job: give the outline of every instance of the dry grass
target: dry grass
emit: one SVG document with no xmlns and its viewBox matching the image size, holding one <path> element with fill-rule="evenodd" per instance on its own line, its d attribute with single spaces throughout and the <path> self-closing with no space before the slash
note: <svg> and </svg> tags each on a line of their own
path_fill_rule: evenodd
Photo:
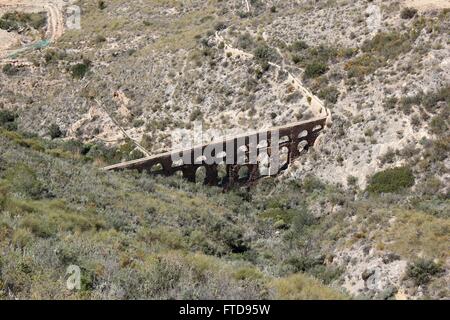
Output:
<svg viewBox="0 0 450 320">
<path fill-rule="evenodd" d="M 323 300 L 342 300 L 347 298 L 344 294 L 323 285 L 317 280 L 302 274 L 296 274 L 288 277 L 275 280 L 271 283 L 271 287 L 275 289 L 277 299 L 298 300 L 302 300 L 309 299 L 314 300 L 318 299 Z"/>
<path fill-rule="evenodd" d="M 420 255 L 431 258 L 438 258 L 445 261 L 449 256 L 450 230 L 450 220 L 442 218 L 437 218 L 425 213 L 414 211 L 399 210 L 394 211 L 396 219 L 384 236 L 387 244 L 387 248 L 405 257 L 413 259 Z"/>
</svg>

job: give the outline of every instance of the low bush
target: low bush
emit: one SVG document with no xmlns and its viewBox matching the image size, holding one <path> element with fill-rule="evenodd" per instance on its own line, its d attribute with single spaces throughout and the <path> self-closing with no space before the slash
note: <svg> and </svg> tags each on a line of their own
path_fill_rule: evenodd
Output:
<svg viewBox="0 0 450 320">
<path fill-rule="evenodd" d="M 354 77 L 361 78 L 376 71 L 379 68 L 386 65 L 389 60 L 397 58 L 401 54 L 409 52 L 412 48 L 412 44 L 415 39 L 414 36 L 407 33 L 391 32 L 380 32 L 372 38 L 365 41 L 364 42 L 361 47 L 362 53 L 349 61 L 345 66 L 349 78 Z"/>
<path fill-rule="evenodd" d="M 275 290 L 276 294 L 276 298 L 280 299 L 291 300 L 318 299 L 346 299 L 346 296 L 339 292 L 325 286 L 317 280 L 302 274 L 296 274 L 285 278 L 281 278 L 272 282 L 271 285 Z"/>
<path fill-rule="evenodd" d="M 99 0 L 97 3 L 98 8 L 101 10 L 107 9 L 106 8 L 107 6 L 105 1 L 101 0 Z"/>
<path fill-rule="evenodd" d="M 404 19 L 412 19 L 417 13 L 417 9 L 408 7 L 407 7 L 403 9 L 402 8 L 400 15 L 401 18 Z"/>
<path fill-rule="evenodd" d="M 8 63 L 4 65 L 2 69 L 2 72 L 7 75 L 10 76 L 16 75 L 19 71 L 19 69 L 10 63 Z"/>
<path fill-rule="evenodd" d="M 238 38 L 237 42 L 237 46 L 245 50 L 247 50 L 254 47 L 254 41 L 251 35 L 247 32 L 248 33 L 241 34 Z"/>
<path fill-rule="evenodd" d="M 86 74 L 89 70 L 90 66 L 90 62 L 86 60 L 81 63 L 78 63 L 72 66 L 71 66 L 70 70 L 71 72 L 73 77 L 77 79 L 81 79 L 85 77 Z"/>
<path fill-rule="evenodd" d="M 419 259 L 418 261 L 409 264 L 407 268 L 406 274 L 407 278 L 412 279 L 416 285 L 422 285 L 426 284 L 430 281 L 433 276 L 440 274 L 444 270 L 437 264 L 431 260 L 423 259 Z"/>
<path fill-rule="evenodd" d="M 415 178 L 410 168 L 406 167 L 399 167 L 395 168 L 389 169 L 376 173 L 370 180 L 367 189 L 369 192 L 378 194 L 383 193 L 394 193 L 399 192 L 414 185 Z"/>
<path fill-rule="evenodd" d="M 6 179 L 11 187 L 11 191 L 19 194 L 25 197 L 29 197 L 33 199 L 37 199 L 43 197 L 46 191 L 41 181 L 37 177 L 36 173 L 29 167 L 23 164 L 19 164 L 14 167 L 8 169 L 5 174 Z"/>
<path fill-rule="evenodd" d="M 319 91 L 318 96 L 322 99 L 326 100 L 327 102 L 335 104 L 338 100 L 340 93 L 338 89 L 334 86 L 327 86 Z"/>
<path fill-rule="evenodd" d="M 53 139 L 60 138 L 63 134 L 61 130 L 58 125 L 54 124 L 51 124 L 49 128 L 49 134 L 52 140 Z"/>
<path fill-rule="evenodd" d="M 2 127 L 6 129 L 6 130 L 13 131 L 17 130 L 17 124 L 16 120 L 18 116 L 14 113 L 10 111 L 6 110 L 0 110 L 0 127 Z"/>
<path fill-rule="evenodd" d="M 278 55 L 275 49 L 272 48 L 264 44 L 262 44 L 257 47 L 254 51 L 254 58 L 261 62 L 273 62 L 277 60 L 278 59 Z"/>
<path fill-rule="evenodd" d="M 328 67 L 325 63 L 316 61 L 314 62 L 308 63 L 306 66 L 304 75 L 306 79 L 310 78 L 314 78 L 324 74 L 328 71 Z"/>
<path fill-rule="evenodd" d="M 430 131 L 434 134 L 438 135 L 442 135 L 448 132 L 448 127 L 447 120 L 442 117 L 443 116 L 437 115 L 431 119 L 430 126 Z"/>
<path fill-rule="evenodd" d="M 301 51 L 307 49 L 309 47 L 306 42 L 301 40 L 296 40 L 298 41 L 293 42 L 289 48 L 291 51 L 296 52 Z"/>
</svg>

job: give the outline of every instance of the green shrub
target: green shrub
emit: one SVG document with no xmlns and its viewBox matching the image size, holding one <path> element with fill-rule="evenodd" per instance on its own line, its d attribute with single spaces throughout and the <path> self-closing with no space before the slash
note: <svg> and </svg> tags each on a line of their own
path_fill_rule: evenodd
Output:
<svg viewBox="0 0 450 320">
<path fill-rule="evenodd" d="M 392 97 L 385 98 L 383 101 L 383 107 L 386 109 L 394 109 L 396 107 L 398 100 L 398 98 L 394 96 L 390 96 Z"/>
<path fill-rule="evenodd" d="M 277 60 L 278 59 L 278 55 L 275 49 L 272 48 L 264 44 L 263 45 L 259 45 L 254 51 L 254 58 L 261 62 L 267 62 L 271 61 L 272 62 Z"/>
<path fill-rule="evenodd" d="M 43 185 L 37 177 L 36 173 L 29 167 L 22 164 L 20 164 L 7 170 L 5 175 L 8 182 L 11 187 L 11 191 L 21 194 L 21 195 L 35 199 L 41 198 L 45 194 L 45 189 Z"/>
<path fill-rule="evenodd" d="M 64 51 L 60 51 L 52 49 L 49 49 L 45 52 L 44 57 L 45 61 L 47 64 L 55 62 L 62 59 L 66 57 L 66 55 Z"/>
<path fill-rule="evenodd" d="M 293 218 L 292 219 L 292 227 L 293 231 L 297 234 L 303 234 L 306 228 L 313 225 L 316 221 L 313 215 L 304 207 L 300 207 L 296 212 Z"/>
<path fill-rule="evenodd" d="M 97 35 L 95 38 L 95 43 L 99 44 L 100 43 L 106 42 L 106 40 L 107 40 L 105 36 L 101 35 Z"/>
<path fill-rule="evenodd" d="M 13 131 L 17 130 L 17 124 L 16 120 L 18 116 L 14 113 L 10 111 L 6 110 L 0 110 L 0 127 L 2 127 L 6 129 L 6 130 Z"/>
<path fill-rule="evenodd" d="M 309 47 L 306 42 L 301 40 L 296 40 L 298 41 L 293 42 L 291 46 L 290 45 L 290 50 L 296 52 L 304 50 L 308 48 Z"/>
<path fill-rule="evenodd" d="M 254 45 L 254 41 L 250 33 L 246 32 L 247 33 L 242 34 L 238 37 L 237 42 L 238 47 L 239 47 L 245 50 L 248 49 L 252 48 Z"/>
<path fill-rule="evenodd" d="M 439 115 L 437 115 L 431 119 L 430 126 L 430 130 L 433 134 L 440 135 L 444 134 L 444 133 L 448 132 L 448 125 L 446 119 Z"/>
<path fill-rule="evenodd" d="M 2 71 L 3 73 L 9 76 L 16 75 L 19 71 L 19 69 L 10 63 L 8 63 L 3 66 Z"/>
<path fill-rule="evenodd" d="M 412 44 L 415 39 L 413 36 L 407 33 L 391 32 L 380 32 L 371 39 L 364 41 L 361 48 L 362 54 L 350 60 L 345 66 L 349 78 L 354 77 L 361 78 L 376 71 L 379 68 L 386 65 L 388 60 L 394 59 L 400 55 L 409 52 L 412 48 Z"/>
<path fill-rule="evenodd" d="M 234 272 L 233 277 L 237 280 L 257 280 L 263 278 L 263 274 L 257 268 L 253 267 L 241 267 Z"/>
<path fill-rule="evenodd" d="M 434 261 L 425 259 L 421 259 L 417 261 L 408 265 L 406 273 L 407 278 L 412 279 L 416 285 L 422 285 L 426 284 L 430 281 L 433 276 L 440 274 L 444 270 L 439 266 Z"/>
<path fill-rule="evenodd" d="M 328 71 L 328 66 L 324 63 L 315 61 L 307 64 L 305 69 L 305 73 L 304 74 L 305 78 L 313 78 L 322 75 Z"/>
<path fill-rule="evenodd" d="M 334 86 L 329 86 L 324 88 L 319 91 L 318 95 L 321 99 L 325 99 L 328 102 L 333 104 L 337 102 L 340 94 L 339 90 Z"/>
<path fill-rule="evenodd" d="M 51 124 L 49 128 L 49 134 L 51 138 L 51 139 L 55 139 L 61 137 L 63 134 L 58 125 L 54 124 Z"/>
<path fill-rule="evenodd" d="M 414 185 L 415 179 L 413 174 L 410 168 L 406 167 L 398 167 L 396 168 L 388 169 L 377 173 L 371 178 L 368 186 L 367 190 L 372 193 L 392 193 L 399 192 Z"/>
<path fill-rule="evenodd" d="M 382 59 L 374 55 L 368 54 L 363 54 L 351 60 L 345 64 L 344 68 L 347 72 L 347 76 L 350 78 L 356 77 L 357 78 L 362 78 L 367 75 L 372 73 L 379 68 L 382 64 Z"/>
<path fill-rule="evenodd" d="M 404 19 L 412 19 L 417 13 L 417 9 L 408 7 L 407 7 L 403 9 L 402 8 L 400 15 L 401 18 Z"/>
<path fill-rule="evenodd" d="M 70 69 L 73 77 L 77 79 L 83 79 L 86 74 L 89 71 L 90 63 L 89 61 L 85 61 L 82 63 L 78 63 L 72 66 L 71 67 Z"/>
<path fill-rule="evenodd" d="M 192 121 L 200 120 L 202 118 L 203 114 L 203 113 L 199 108 L 195 108 L 192 112 L 189 119 L 192 123 Z"/>
<path fill-rule="evenodd" d="M 354 176 L 350 175 L 347 178 L 347 182 L 348 186 L 356 186 L 358 182 L 358 178 Z"/>
<path fill-rule="evenodd" d="M 100 10 L 104 10 L 107 6 L 105 2 L 106 1 L 100 0 L 97 2 L 97 5 Z"/>
<path fill-rule="evenodd" d="M 317 178 L 311 175 L 307 175 L 304 179 L 302 183 L 302 188 L 303 188 L 305 192 L 310 193 L 314 192 L 316 190 L 323 190 L 325 189 L 325 185 Z"/>
<path fill-rule="evenodd" d="M 383 58 L 385 63 L 389 59 L 393 59 L 397 57 L 401 54 L 406 53 L 410 51 L 412 47 L 412 39 L 408 33 L 390 32 L 380 32 L 371 39 L 364 41 L 361 48 L 363 52 L 368 54 L 377 55 Z"/>
<path fill-rule="evenodd" d="M 420 92 L 414 95 L 409 95 L 401 98 L 400 103 L 403 111 L 407 114 L 411 112 L 411 107 L 415 105 L 418 106 L 423 106 L 430 112 L 436 112 L 435 107 L 436 108 L 439 102 L 445 102 L 447 106 L 450 104 L 450 86 L 445 86 L 440 88 L 436 91 L 428 92 L 429 93 Z"/>
<path fill-rule="evenodd" d="M 227 24 L 224 22 L 223 21 L 216 23 L 216 25 L 214 27 L 215 30 L 217 31 L 221 31 L 227 28 Z"/>
<path fill-rule="evenodd" d="M 0 212 L 5 207 L 7 200 L 7 196 L 8 194 L 7 189 L 1 186 L 0 187 Z"/>
</svg>

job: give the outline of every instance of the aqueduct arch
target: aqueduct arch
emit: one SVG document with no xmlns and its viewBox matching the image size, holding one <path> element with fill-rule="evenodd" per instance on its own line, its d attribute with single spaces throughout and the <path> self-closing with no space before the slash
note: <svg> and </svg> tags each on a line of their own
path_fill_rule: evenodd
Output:
<svg viewBox="0 0 450 320">
<path fill-rule="evenodd" d="M 251 133 L 220 141 L 213 142 L 187 149 L 168 152 L 132 161 L 121 163 L 103 168 L 107 170 L 139 170 L 169 176 L 181 171 L 184 178 L 192 182 L 196 182 L 198 170 L 204 170 L 204 183 L 213 186 L 228 186 L 249 184 L 268 174 L 274 175 L 288 168 L 291 163 L 313 146 L 320 132 L 324 129 L 327 117 L 304 122 L 300 122 Z M 265 153 L 271 160 L 269 168 L 270 172 L 266 174 L 261 172 L 264 166 L 263 161 Z M 214 150 L 223 150 L 216 155 Z M 244 178 L 242 171 L 247 171 Z"/>
</svg>

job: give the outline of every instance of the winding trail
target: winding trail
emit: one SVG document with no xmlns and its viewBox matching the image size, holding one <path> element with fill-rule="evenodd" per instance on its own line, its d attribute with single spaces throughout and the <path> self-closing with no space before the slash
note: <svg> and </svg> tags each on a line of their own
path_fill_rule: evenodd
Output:
<svg viewBox="0 0 450 320">
<path fill-rule="evenodd" d="M 327 122 L 332 122 L 331 115 L 330 111 L 324 106 L 324 103 L 307 88 L 303 86 L 302 82 L 284 67 L 284 63 L 281 65 L 271 62 L 269 62 L 270 65 L 280 70 L 282 70 L 288 74 L 288 79 L 295 87 L 298 90 L 302 93 L 302 95 L 310 98 L 309 104 L 311 111 L 315 117 L 327 117 Z M 225 54 L 229 52 L 234 55 L 236 55 L 250 59 L 254 59 L 254 55 L 252 54 L 236 48 L 226 42 L 224 38 L 216 31 L 216 39 L 217 43 L 223 42 Z M 277 47 L 277 50 L 282 58 L 281 53 Z"/>
</svg>

